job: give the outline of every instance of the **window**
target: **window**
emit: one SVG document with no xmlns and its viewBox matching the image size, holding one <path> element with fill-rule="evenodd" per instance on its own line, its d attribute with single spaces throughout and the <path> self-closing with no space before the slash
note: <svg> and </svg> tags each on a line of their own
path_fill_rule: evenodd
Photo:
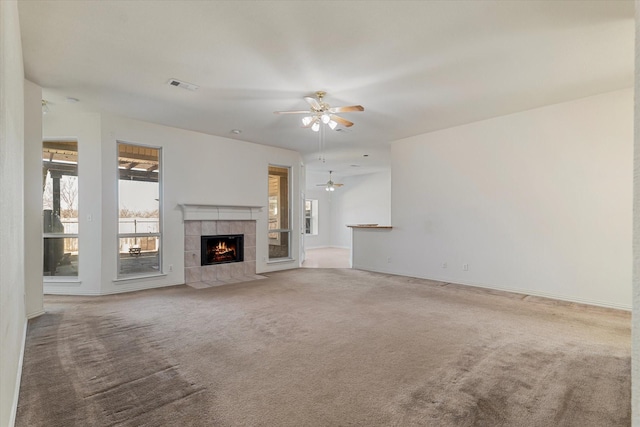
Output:
<svg viewBox="0 0 640 427">
<path fill-rule="evenodd" d="M 305 234 L 312 235 L 318 235 L 318 200 L 305 200 Z"/>
<path fill-rule="evenodd" d="M 43 141 L 43 168 L 42 172 L 43 184 L 43 227 L 44 253 L 43 276 L 78 276 L 78 145 L 77 141 Z"/>
<path fill-rule="evenodd" d="M 118 235 L 118 277 L 126 277 L 161 273 L 161 223 L 160 208 L 161 204 L 160 191 L 160 159 L 161 150 L 158 148 L 128 144 L 118 142 L 118 210 L 119 214 Z"/>
<path fill-rule="evenodd" d="M 269 187 L 269 221 L 268 228 L 269 260 L 286 258 L 290 258 L 290 235 L 291 237 L 289 198 L 290 191 L 289 186 L 289 175 L 290 171 L 288 167 L 269 166 L 269 173 L 268 177 Z"/>
</svg>

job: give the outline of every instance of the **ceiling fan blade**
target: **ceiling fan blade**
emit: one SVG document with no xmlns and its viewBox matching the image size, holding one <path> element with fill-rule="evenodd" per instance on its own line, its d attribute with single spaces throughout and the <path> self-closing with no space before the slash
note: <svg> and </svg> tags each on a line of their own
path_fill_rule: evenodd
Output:
<svg viewBox="0 0 640 427">
<path fill-rule="evenodd" d="M 310 111 L 308 110 L 301 110 L 297 111 L 274 111 L 274 114 L 310 114 Z"/>
<path fill-rule="evenodd" d="M 331 115 L 330 118 L 339 124 L 346 127 L 350 127 L 353 126 L 354 123 L 341 117 L 335 115 Z"/>
<path fill-rule="evenodd" d="M 321 108 L 321 106 L 317 99 L 316 99 L 312 97 L 304 97 L 304 99 L 315 111 L 319 111 Z"/>
<path fill-rule="evenodd" d="M 344 185 L 345 184 L 338 183 L 334 183 L 333 186 L 336 187 L 340 187 Z"/>
<path fill-rule="evenodd" d="M 328 110 L 331 113 L 355 112 L 364 111 L 364 107 L 360 105 L 352 105 L 354 106 L 333 107 Z"/>
</svg>

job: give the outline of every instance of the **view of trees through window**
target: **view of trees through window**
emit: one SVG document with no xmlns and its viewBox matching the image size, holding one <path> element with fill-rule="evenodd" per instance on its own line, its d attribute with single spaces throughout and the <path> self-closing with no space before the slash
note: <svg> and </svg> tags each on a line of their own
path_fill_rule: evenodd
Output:
<svg viewBox="0 0 640 427">
<path fill-rule="evenodd" d="M 43 141 L 42 167 L 43 191 L 42 197 L 43 211 L 43 243 L 44 249 L 43 276 L 78 276 L 78 217 L 78 142 L 70 141 Z"/>
<path fill-rule="evenodd" d="M 161 264 L 160 179 L 160 148 L 118 143 L 118 236 L 119 240 L 118 251 L 118 266 L 119 276 L 143 275 L 159 273 Z"/>
</svg>

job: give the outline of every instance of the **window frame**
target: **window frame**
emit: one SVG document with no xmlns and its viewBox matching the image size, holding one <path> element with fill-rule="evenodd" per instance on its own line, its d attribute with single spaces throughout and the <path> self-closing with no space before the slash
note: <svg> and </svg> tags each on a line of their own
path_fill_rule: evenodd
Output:
<svg viewBox="0 0 640 427">
<path fill-rule="evenodd" d="M 292 237 L 293 233 L 292 222 L 292 168 L 290 165 L 269 164 L 267 170 L 267 193 L 268 203 L 267 222 L 269 222 L 270 211 L 271 207 L 272 197 L 269 192 L 269 178 L 271 175 L 271 167 L 278 168 L 287 169 L 287 207 L 286 211 L 288 228 L 269 229 L 269 224 L 267 224 L 267 263 L 275 263 L 293 259 L 292 254 Z M 278 242 L 282 238 L 282 234 L 286 232 L 287 238 L 287 256 L 271 258 L 269 247 L 271 239 L 268 235 L 272 233 L 279 233 Z M 280 207 L 281 205 L 280 201 L 278 200 L 277 206 Z"/>
<path fill-rule="evenodd" d="M 42 233 L 43 263 L 43 280 L 48 282 L 51 281 L 70 280 L 74 281 L 79 279 L 80 273 L 80 238 L 79 234 L 80 206 L 79 146 L 79 141 L 74 138 L 50 138 L 52 139 L 43 138 L 41 147 L 42 155 L 42 162 L 45 162 L 43 151 L 47 148 L 51 149 L 52 147 L 44 147 L 48 143 L 57 144 L 75 143 L 75 163 L 68 161 L 62 161 L 61 163 L 75 164 L 75 175 L 61 174 L 60 179 L 65 176 L 75 176 L 77 180 L 77 193 L 75 197 L 77 206 L 76 233 L 54 232 L 47 232 L 44 228 L 44 217 L 45 213 L 44 204 L 44 192 L 46 187 L 43 181 L 43 192 L 41 196 L 42 221 L 43 225 Z M 64 259 L 64 239 L 75 239 L 77 251 L 76 266 L 76 274 L 71 275 L 67 274 L 45 274 L 47 256 L 46 249 L 51 243 L 55 244 L 55 239 L 62 239 L 63 255 Z M 55 179 L 49 168 L 47 170 L 47 175 L 51 174 L 51 178 Z M 62 215 L 57 216 L 63 225 Z M 53 163 L 53 155 L 47 162 Z M 48 246 L 47 241 L 51 242 Z M 53 206 L 51 210 L 53 214 Z"/>
<path fill-rule="evenodd" d="M 164 257 L 163 244 L 164 229 L 163 222 L 163 168 L 164 166 L 162 146 L 130 142 L 122 140 L 116 140 L 116 207 L 116 281 L 161 276 L 165 275 L 163 264 L 163 255 Z M 120 233 L 120 149 L 120 144 L 158 150 L 158 166 L 157 170 L 158 178 L 158 233 Z M 145 237 L 158 237 L 158 269 L 156 273 L 145 272 L 129 274 L 121 274 L 121 267 L 120 239 L 127 238 L 142 238 Z"/>
<path fill-rule="evenodd" d="M 305 222 L 304 226 L 305 230 L 305 235 L 310 236 L 317 236 L 319 233 L 319 222 L 318 218 L 319 214 L 319 199 L 305 199 L 305 209 L 304 216 Z M 310 203 L 310 208 L 308 211 L 306 208 L 307 203 Z M 307 221 L 309 221 L 309 228 L 307 228 Z M 309 213 L 307 216 L 307 211 Z"/>
</svg>

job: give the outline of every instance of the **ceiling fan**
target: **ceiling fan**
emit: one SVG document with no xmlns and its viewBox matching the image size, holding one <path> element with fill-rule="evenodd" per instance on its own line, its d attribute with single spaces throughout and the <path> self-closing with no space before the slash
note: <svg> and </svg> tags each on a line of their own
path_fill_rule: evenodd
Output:
<svg viewBox="0 0 640 427">
<path fill-rule="evenodd" d="M 323 184 L 317 184 L 317 186 L 324 187 L 326 191 L 335 191 L 335 189 L 344 185 L 345 184 L 338 183 L 334 183 L 332 180 L 332 171 L 329 171 L 329 179 L 327 183 Z"/>
<path fill-rule="evenodd" d="M 335 114 L 336 113 L 359 112 L 364 111 L 364 107 L 360 105 L 333 107 L 323 101 L 326 94 L 324 91 L 317 91 L 315 94 L 316 98 L 309 96 L 303 98 L 310 105 L 310 110 L 288 111 L 275 111 L 274 114 L 307 114 L 302 119 L 303 127 L 310 128 L 317 133 L 320 129 L 321 123 L 328 125 L 333 130 L 339 125 L 347 127 L 351 127 L 354 123 Z"/>
</svg>

